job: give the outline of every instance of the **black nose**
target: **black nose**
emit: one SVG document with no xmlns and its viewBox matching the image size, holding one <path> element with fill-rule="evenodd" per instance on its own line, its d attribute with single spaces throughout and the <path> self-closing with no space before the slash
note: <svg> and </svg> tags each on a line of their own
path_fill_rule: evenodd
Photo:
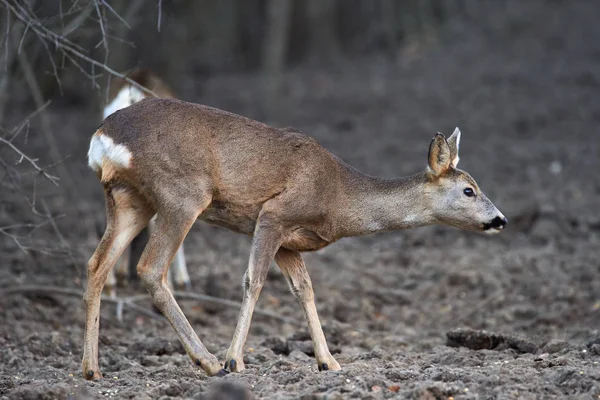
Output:
<svg viewBox="0 0 600 400">
<path fill-rule="evenodd" d="M 508 221 L 507 220 L 505 217 L 501 217 L 497 216 L 489 223 L 489 225 L 491 228 L 500 229 L 504 228 L 507 224 Z"/>
</svg>

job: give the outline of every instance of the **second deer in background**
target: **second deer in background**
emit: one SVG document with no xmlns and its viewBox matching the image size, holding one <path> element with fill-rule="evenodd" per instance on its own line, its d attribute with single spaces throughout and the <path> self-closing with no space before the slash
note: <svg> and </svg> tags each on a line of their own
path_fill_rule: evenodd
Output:
<svg viewBox="0 0 600 400">
<path fill-rule="evenodd" d="M 103 119 L 119 110 L 151 96 L 119 77 L 112 79 L 109 90 L 108 99 L 103 110 Z M 160 98 L 176 98 L 171 88 L 154 73 L 150 70 L 145 68 L 135 68 L 125 72 L 125 76 L 155 93 Z M 128 280 L 131 261 L 131 246 L 129 246 L 119 260 L 115 268 L 110 271 L 106 284 L 106 292 L 112 297 L 116 297 L 116 286 Z M 177 252 L 169 271 L 168 276 L 170 287 L 190 289 L 191 283 L 185 260 L 183 243 Z M 151 235 L 154 228 L 154 218 L 148 224 L 148 229 Z"/>
</svg>

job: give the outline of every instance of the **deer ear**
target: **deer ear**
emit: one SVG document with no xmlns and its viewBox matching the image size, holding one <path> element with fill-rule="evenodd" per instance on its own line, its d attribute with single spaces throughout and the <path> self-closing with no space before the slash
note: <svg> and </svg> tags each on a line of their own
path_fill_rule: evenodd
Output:
<svg viewBox="0 0 600 400">
<path fill-rule="evenodd" d="M 428 164 L 429 170 L 433 175 L 438 176 L 447 171 L 450 166 L 451 156 L 450 148 L 443 134 L 437 133 L 430 143 L 428 158 Z"/>
<path fill-rule="evenodd" d="M 461 133 L 460 128 L 456 127 L 452 135 L 448 138 L 447 142 L 450 149 L 450 161 L 451 159 L 450 165 L 455 169 L 459 161 L 459 146 L 461 137 Z"/>
</svg>

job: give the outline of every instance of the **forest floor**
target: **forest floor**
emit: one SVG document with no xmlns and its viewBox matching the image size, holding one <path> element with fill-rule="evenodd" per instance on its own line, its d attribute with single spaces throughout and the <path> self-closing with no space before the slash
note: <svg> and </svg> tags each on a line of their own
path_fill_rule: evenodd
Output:
<svg viewBox="0 0 600 400">
<path fill-rule="evenodd" d="M 100 366 L 105 378 L 95 382 L 83 381 L 80 368 L 85 311 L 80 297 L 38 292 L 2 294 L 3 290 L 26 284 L 82 290 L 86 262 L 98 242 L 95 222 L 104 218 L 102 189 L 84 160 L 90 138 L 101 117 L 87 107 L 55 104 L 47 112 L 60 145 L 77 192 L 56 192 L 46 198 L 50 209 L 66 214 L 57 224 L 74 255 L 71 259 L 38 254 L 26 255 L 5 237 L 0 242 L 0 399 L 108 398 L 298 398 L 313 399 L 362 398 L 469 399 L 600 398 L 600 157 L 600 26 L 595 19 L 600 9 L 598 1 L 563 2 L 514 18 L 509 29 L 449 27 L 436 42 L 405 53 L 397 64 L 377 55 L 355 59 L 326 70 L 300 66 L 287 73 L 279 111 L 268 121 L 278 126 L 293 126 L 312 135 L 328 149 L 368 174 L 386 177 L 409 175 L 425 167 L 429 141 L 437 130 L 449 134 L 458 125 L 463 131 L 460 166 L 473 175 L 487 195 L 510 220 L 505 232 L 490 237 L 440 226 L 348 239 L 305 257 L 313 282 L 318 310 L 330 345 L 343 371 L 317 371 L 302 313 L 279 270 L 273 266 L 257 307 L 297 321 L 292 323 L 255 315 L 245 350 L 246 371 L 223 378 L 209 378 L 189 361 L 171 326 L 125 307 L 122 323 L 115 318 L 115 304 L 103 302 L 101 315 Z M 194 291 L 240 302 L 241 284 L 250 248 L 250 239 L 200 222 L 193 228 L 185 242 Z M 217 76 L 202 82 L 192 82 L 182 97 L 262 120 L 262 96 L 256 75 Z M 223 360 L 235 327 L 238 309 L 181 299 L 180 306 L 210 351 Z M 47 154 L 42 135 L 30 135 L 25 150 L 42 158 Z M 146 293 L 136 281 L 118 291 L 121 297 Z M 137 303 L 151 311 L 149 300 Z"/>
</svg>

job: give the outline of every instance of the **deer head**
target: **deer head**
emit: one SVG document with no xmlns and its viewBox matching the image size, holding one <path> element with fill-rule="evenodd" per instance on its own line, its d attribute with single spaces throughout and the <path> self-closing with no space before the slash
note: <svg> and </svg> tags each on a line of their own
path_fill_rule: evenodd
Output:
<svg viewBox="0 0 600 400">
<path fill-rule="evenodd" d="M 431 142 L 428 157 L 426 196 L 427 205 L 436 222 L 468 230 L 481 231 L 491 234 L 500 232 L 507 225 L 507 220 L 504 216 L 485 195 L 471 176 L 467 173 L 457 168 L 459 160 L 459 147 L 461 135 L 460 129 L 456 128 L 453 134 L 446 140 L 443 134 L 437 133 Z"/>
</svg>

